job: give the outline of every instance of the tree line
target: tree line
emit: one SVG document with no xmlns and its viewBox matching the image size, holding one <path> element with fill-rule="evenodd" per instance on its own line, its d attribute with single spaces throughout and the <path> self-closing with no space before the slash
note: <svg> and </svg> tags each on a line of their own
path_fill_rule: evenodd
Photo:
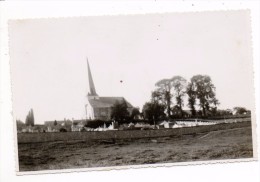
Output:
<svg viewBox="0 0 260 182">
<path fill-rule="evenodd" d="M 232 115 L 232 111 L 230 109 L 222 110 L 217 110 L 217 107 L 220 103 L 216 96 L 216 88 L 211 79 L 209 75 L 195 75 L 188 81 L 181 76 L 174 76 L 170 78 L 161 79 L 155 83 L 155 88 L 152 92 L 150 101 L 146 102 L 143 106 L 142 112 L 139 111 L 139 108 L 133 108 L 130 114 L 128 110 L 127 103 L 123 98 L 122 102 L 116 101 L 111 108 L 111 119 L 122 122 L 124 121 L 137 119 L 143 118 L 152 122 L 164 119 L 192 117 L 199 117 L 216 116 L 217 114 L 224 115 Z M 34 126 L 34 116 L 33 109 L 30 110 L 26 117 L 25 122 L 26 126 Z M 250 111 L 243 107 L 234 107 L 235 114 L 239 114 L 250 113 Z M 190 114 L 182 108 L 186 105 L 190 109 Z M 57 125 L 57 121 L 55 119 L 54 125 Z M 187 103 L 185 103 L 185 97 L 187 97 Z"/>
<path fill-rule="evenodd" d="M 191 112 L 190 117 L 196 116 L 205 117 L 209 115 L 214 115 L 217 111 L 217 105 L 219 105 L 219 101 L 216 97 L 216 88 L 212 82 L 212 79 L 207 75 L 195 75 L 188 81 L 181 76 L 174 76 L 168 79 L 161 79 L 155 83 L 155 88 L 151 94 L 151 100 L 145 103 L 142 110 L 141 114 L 137 108 L 134 109 L 134 112 L 130 113 L 127 110 L 127 106 L 126 101 L 118 102 L 115 103 L 112 108 L 111 119 L 113 119 L 121 121 L 126 120 L 140 114 L 146 119 L 150 121 L 161 120 L 159 119 L 180 118 L 187 117 L 187 113 L 183 109 L 185 102 L 184 98 L 188 97 L 187 101 L 186 106 L 188 106 Z"/>
<path fill-rule="evenodd" d="M 183 109 L 184 105 L 184 99 L 186 95 L 188 98 L 188 103 L 186 104 L 189 108 L 191 112 L 191 116 L 195 116 L 200 115 L 205 117 L 209 115 L 214 115 L 217 110 L 217 105 L 219 105 L 219 101 L 216 97 L 216 88 L 212 82 L 212 79 L 207 75 L 195 75 L 188 81 L 181 76 L 173 76 L 172 78 L 162 79 L 155 83 L 155 90 L 152 92 L 150 101 L 145 103 L 143 107 L 143 113 L 145 118 L 149 119 L 156 120 L 164 118 L 185 117 L 186 114 Z M 196 110 L 197 106 L 199 106 L 199 110 Z"/>
</svg>

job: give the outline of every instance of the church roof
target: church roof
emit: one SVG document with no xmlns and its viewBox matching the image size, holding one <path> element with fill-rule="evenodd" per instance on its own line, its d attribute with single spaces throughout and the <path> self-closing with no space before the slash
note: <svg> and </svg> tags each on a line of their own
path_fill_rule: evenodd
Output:
<svg viewBox="0 0 260 182">
<path fill-rule="evenodd" d="M 88 60 L 87 61 L 88 71 L 88 75 L 89 85 L 90 93 L 87 95 L 97 96 L 97 93 L 96 92 L 94 83 L 91 72 Z"/>
<path fill-rule="evenodd" d="M 129 108 L 134 106 L 131 105 L 131 104 L 122 97 L 99 97 L 99 99 L 89 99 L 89 103 L 90 103 L 92 107 L 97 108 L 103 108 L 112 107 L 115 103 L 116 101 L 121 102 L 124 100 L 126 101 L 127 105 Z"/>
</svg>

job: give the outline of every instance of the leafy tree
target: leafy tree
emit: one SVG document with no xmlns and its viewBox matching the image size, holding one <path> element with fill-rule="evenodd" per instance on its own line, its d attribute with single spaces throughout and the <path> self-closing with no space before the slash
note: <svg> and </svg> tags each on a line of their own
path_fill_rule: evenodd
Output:
<svg viewBox="0 0 260 182">
<path fill-rule="evenodd" d="M 237 114 L 243 114 L 247 112 L 247 109 L 243 107 L 234 107 L 233 109 L 236 115 Z"/>
<path fill-rule="evenodd" d="M 144 115 L 144 118 L 150 120 L 148 121 L 152 121 L 155 125 L 155 122 L 159 120 L 164 118 L 165 116 L 165 112 L 164 114 L 165 107 L 164 105 L 157 102 L 146 102 L 143 107 L 143 110 L 142 111 Z"/>
<path fill-rule="evenodd" d="M 211 116 L 217 116 L 219 113 L 217 109 L 217 107 L 211 107 L 209 111 L 210 111 L 209 114 Z"/>
<path fill-rule="evenodd" d="M 25 125 L 25 123 L 24 123 L 19 119 L 17 119 L 16 122 L 17 131 L 21 131 L 22 129 Z"/>
<path fill-rule="evenodd" d="M 114 105 L 112 106 L 111 111 L 111 119 L 118 120 L 116 121 L 121 121 L 121 122 L 129 118 L 129 113 L 127 109 L 128 108 L 127 105 L 126 101 L 124 99 L 122 102 L 116 101 Z"/>
<path fill-rule="evenodd" d="M 172 113 L 175 118 L 177 117 L 178 118 L 183 116 L 183 112 L 178 105 L 175 105 L 172 109 Z"/>
<path fill-rule="evenodd" d="M 139 108 L 133 108 L 132 112 L 131 113 L 131 119 L 135 119 L 136 117 L 136 116 L 140 115 L 140 113 Z"/>
<path fill-rule="evenodd" d="M 152 99 L 151 98 L 152 102 L 157 102 L 163 104 L 164 104 L 163 99 L 162 93 L 160 91 L 156 90 L 154 91 L 153 91 L 151 95 Z"/>
<path fill-rule="evenodd" d="M 16 120 L 17 125 L 26 125 L 19 119 Z"/>
<path fill-rule="evenodd" d="M 157 93 L 158 98 L 161 98 L 161 102 L 166 106 L 166 110 L 168 117 L 170 116 L 171 112 L 171 100 L 172 96 L 171 91 L 172 88 L 171 79 L 163 79 L 159 81 L 154 85 L 157 86 L 156 95 Z"/>
<path fill-rule="evenodd" d="M 34 116 L 33 109 L 30 109 L 30 110 L 27 116 L 26 117 L 25 124 L 28 126 L 34 126 Z"/>
<path fill-rule="evenodd" d="M 195 103 L 196 105 L 196 96 L 195 83 L 191 81 L 191 82 L 188 83 L 186 90 L 186 92 L 188 96 L 188 106 L 191 110 L 192 116 L 195 116 L 196 114 Z"/>
<path fill-rule="evenodd" d="M 191 83 L 192 81 L 195 85 L 196 96 L 199 101 L 199 104 L 202 110 L 204 116 L 206 116 L 208 112 L 212 106 L 213 105 L 216 107 L 219 103 L 217 99 L 216 98 L 215 89 L 216 89 L 210 77 L 206 75 L 196 75 L 191 78 Z"/>
<path fill-rule="evenodd" d="M 184 96 L 186 92 L 186 84 L 187 80 L 180 76 L 175 76 L 171 79 L 171 83 L 174 90 L 174 94 L 175 96 L 176 102 L 178 106 L 181 116 L 183 116 L 183 111 L 182 107 L 184 102 L 183 99 Z"/>
</svg>

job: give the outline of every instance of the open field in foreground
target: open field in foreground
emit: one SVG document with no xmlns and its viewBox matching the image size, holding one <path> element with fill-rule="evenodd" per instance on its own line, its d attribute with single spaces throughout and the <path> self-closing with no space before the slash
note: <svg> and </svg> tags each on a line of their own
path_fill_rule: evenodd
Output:
<svg viewBox="0 0 260 182">
<path fill-rule="evenodd" d="M 213 160 L 228 159 L 249 158 L 253 157 L 252 140 L 251 127 L 244 127 L 225 130 L 213 131 L 205 133 L 200 133 L 191 135 L 187 135 L 167 137 L 153 138 L 114 140 L 84 141 L 65 141 L 34 143 L 28 143 L 18 144 L 19 164 L 19 171 L 30 171 L 45 170 L 60 169 L 83 168 L 95 167 L 116 166 L 147 164 L 198 161 Z"/>
</svg>

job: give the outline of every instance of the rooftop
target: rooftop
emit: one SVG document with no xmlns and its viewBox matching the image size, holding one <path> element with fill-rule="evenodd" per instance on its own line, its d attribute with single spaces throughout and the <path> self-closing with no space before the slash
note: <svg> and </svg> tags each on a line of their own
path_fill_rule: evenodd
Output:
<svg viewBox="0 0 260 182">
<path fill-rule="evenodd" d="M 99 97 L 99 99 L 90 99 L 89 101 L 92 107 L 99 108 L 105 108 L 112 107 L 115 103 L 116 101 L 121 102 L 124 100 L 126 101 L 127 105 L 127 107 L 134 107 L 131 104 L 122 97 Z"/>
</svg>

